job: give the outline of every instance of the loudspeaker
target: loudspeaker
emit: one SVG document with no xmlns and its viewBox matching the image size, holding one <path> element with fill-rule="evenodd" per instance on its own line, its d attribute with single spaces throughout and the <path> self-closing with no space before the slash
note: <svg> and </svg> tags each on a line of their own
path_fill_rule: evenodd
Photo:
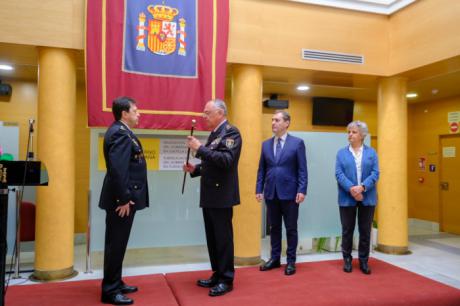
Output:
<svg viewBox="0 0 460 306">
<path fill-rule="evenodd" d="M 12 88 L 11 85 L 7 84 L 0 84 L 0 96 L 11 96 L 12 92 Z"/>
<path fill-rule="evenodd" d="M 287 109 L 289 106 L 289 101 L 287 100 L 280 100 L 274 99 L 264 100 L 263 103 L 264 107 L 270 108 L 281 109 Z"/>
</svg>

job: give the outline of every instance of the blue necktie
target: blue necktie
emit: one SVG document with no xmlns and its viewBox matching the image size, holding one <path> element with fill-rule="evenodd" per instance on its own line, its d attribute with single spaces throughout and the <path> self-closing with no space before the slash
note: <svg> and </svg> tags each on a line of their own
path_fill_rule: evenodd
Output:
<svg viewBox="0 0 460 306">
<path fill-rule="evenodd" d="M 278 137 L 275 151 L 275 155 L 276 161 L 278 161 L 281 150 L 282 149 L 281 144 L 281 139 L 279 138 Z"/>
</svg>

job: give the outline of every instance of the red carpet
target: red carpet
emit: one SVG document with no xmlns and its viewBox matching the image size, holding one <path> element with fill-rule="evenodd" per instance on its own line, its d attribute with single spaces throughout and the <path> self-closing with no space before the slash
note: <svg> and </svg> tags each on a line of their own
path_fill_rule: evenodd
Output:
<svg viewBox="0 0 460 306">
<path fill-rule="evenodd" d="M 400 306 L 460 306 L 460 290 L 439 283 L 372 258 L 370 262 L 373 274 L 368 276 L 362 274 L 354 261 L 354 272 L 349 274 L 342 272 L 342 260 L 297 264 L 297 274 L 287 277 L 282 268 L 260 273 L 256 267 L 237 269 L 234 291 L 222 297 L 208 297 L 208 289 L 195 286 L 197 278 L 205 278 L 210 275 L 210 271 L 187 272 L 167 274 L 165 277 L 157 274 L 125 278 L 127 282 L 140 288 L 139 292 L 131 295 L 135 300 L 135 305 L 184 306 L 230 305 L 235 306 L 267 306 L 271 305 L 292 306 L 360 306 L 365 305 Z M 6 299 L 6 306 L 84 306 L 99 305 L 100 280 L 81 281 L 19 286 L 10 286 Z"/>
<path fill-rule="evenodd" d="M 81 306 L 104 305 L 100 301 L 100 286 L 101 280 L 88 280 L 86 281 L 75 281 L 39 284 L 35 285 L 10 286 L 7 292 L 5 306 Z M 128 284 L 140 287 L 139 292 L 128 295 L 136 300 L 134 305 L 147 305 L 176 306 L 178 305 L 162 274 L 155 274 L 123 278 Z"/>
<path fill-rule="evenodd" d="M 375 259 L 369 261 L 373 274 L 369 276 L 362 274 L 357 267 L 357 262 L 354 262 L 354 272 L 349 274 L 342 272 L 342 260 L 297 264 L 297 274 L 288 277 L 284 275 L 284 269 L 278 269 L 260 273 L 257 268 L 237 269 L 234 291 L 222 297 L 207 297 L 207 288 L 200 288 L 195 285 L 196 279 L 208 277 L 210 272 L 204 271 L 167 274 L 166 278 L 181 306 L 205 306 L 209 305 L 256 306 L 268 305 L 297 306 L 323 306 L 352 306 L 371 305 L 394 306 L 400 305 L 409 306 L 460 306 L 460 290 L 439 283 Z"/>
</svg>

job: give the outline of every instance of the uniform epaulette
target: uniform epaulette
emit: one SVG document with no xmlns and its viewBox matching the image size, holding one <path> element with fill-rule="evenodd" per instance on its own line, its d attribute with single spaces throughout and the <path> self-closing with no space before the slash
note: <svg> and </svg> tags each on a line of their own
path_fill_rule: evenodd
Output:
<svg viewBox="0 0 460 306">
<path fill-rule="evenodd" d="M 128 129 L 123 125 L 120 125 L 119 130 L 117 130 L 122 132 L 120 133 L 127 134 L 129 137 L 130 135 L 128 134 L 130 134 Z"/>
<path fill-rule="evenodd" d="M 125 126 L 121 125 L 119 128 L 119 132 L 120 130 L 123 134 L 127 133 L 129 136 L 129 132 L 128 130 Z"/>
</svg>

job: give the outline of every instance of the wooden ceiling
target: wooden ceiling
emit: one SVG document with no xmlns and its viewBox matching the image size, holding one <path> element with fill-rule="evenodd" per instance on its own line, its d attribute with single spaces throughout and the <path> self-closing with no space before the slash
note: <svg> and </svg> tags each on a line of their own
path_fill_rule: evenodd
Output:
<svg viewBox="0 0 460 306">
<path fill-rule="evenodd" d="M 38 54 L 37 47 L 28 45 L 20 45 L 16 44 L 0 43 L 0 64 L 9 64 L 14 66 L 14 70 L 8 71 L 0 70 L 0 80 L 14 79 L 28 81 L 36 81 L 38 76 Z M 84 83 L 85 79 L 84 58 L 84 52 L 75 50 L 77 62 L 77 78 L 79 83 Z"/>
<path fill-rule="evenodd" d="M 265 95 L 274 94 L 293 96 L 322 96 L 346 98 L 363 101 L 376 101 L 379 76 L 318 71 L 276 67 L 263 67 L 263 91 Z M 458 56 L 399 74 L 408 79 L 408 92 L 417 92 L 418 98 L 407 100 L 411 103 L 431 101 L 460 95 L 460 56 Z M 38 71 L 37 48 L 33 46 L 0 43 L 0 64 L 5 63 L 13 65 L 15 69 L 11 71 L 0 70 L 0 80 L 6 81 L 12 79 L 31 81 L 37 81 Z M 77 59 L 77 79 L 82 84 L 85 80 L 84 55 L 83 51 L 75 51 Z M 227 82 L 227 89 L 230 90 L 231 86 L 232 65 L 228 63 Z M 297 92 L 296 87 L 301 84 L 309 85 L 311 89 L 306 93 Z"/>
</svg>

